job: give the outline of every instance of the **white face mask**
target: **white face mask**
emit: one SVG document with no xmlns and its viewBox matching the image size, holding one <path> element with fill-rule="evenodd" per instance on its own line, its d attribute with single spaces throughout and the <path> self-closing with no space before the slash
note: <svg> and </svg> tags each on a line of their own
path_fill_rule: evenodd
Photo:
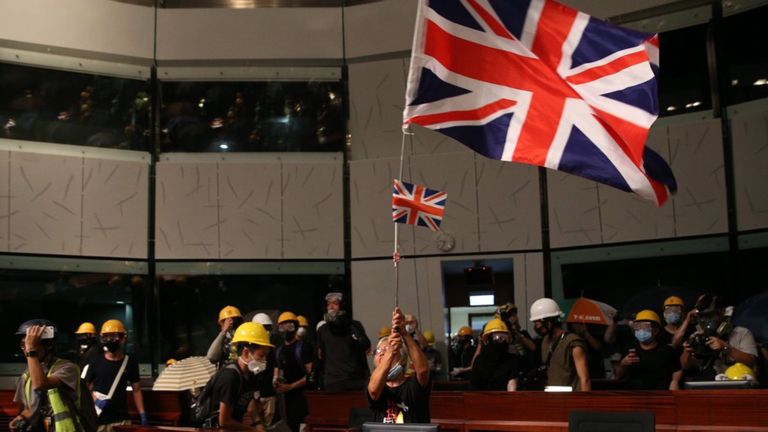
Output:
<svg viewBox="0 0 768 432">
<path fill-rule="evenodd" d="M 389 371 L 387 376 L 387 380 L 393 380 L 397 378 L 403 373 L 404 369 L 403 365 L 401 363 L 397 363 L 397 364 L 391 367 Z"/>
<path fill-rule="evenodd" d="M 415 332 L 415 326 L 412 324 L 407 324 L 405 327 L 406 332 L 410 334 Z"/>
<path fill-rule="evenodd" d="M 307 332 L 307 329 L 304 327 L 300 327 L 297 331 L 297 335 L 301 337 L 305 336 Z"/>
<path fill-rule="evenodd" d="M 258 360 L 252 357 L 251 356 L 251 360 L 247 364 L 248 369 L 255 375 L 257 375 L 265 371 L 267 367 L 267 362 L 264 360 Z"/>
</svg>

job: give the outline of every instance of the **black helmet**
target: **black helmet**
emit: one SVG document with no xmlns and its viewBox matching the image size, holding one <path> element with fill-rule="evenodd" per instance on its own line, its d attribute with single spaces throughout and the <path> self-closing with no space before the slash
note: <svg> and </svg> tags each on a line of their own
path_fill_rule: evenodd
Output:
<svg viewBox="0 0 768 432">
<path fill-rule="evenodd" d="M 53 327 L 53 337 L 44 337 L 41 339 L 55 339 L 58 333 L 56 325 L 52 322 L 48 320 L 44 319 L 33 319 L 24 322 L 20 325 L 16 333 L 17 336 L 25 336 L 29 327 L 36 326 L 49 326 Z"/>
</svg>

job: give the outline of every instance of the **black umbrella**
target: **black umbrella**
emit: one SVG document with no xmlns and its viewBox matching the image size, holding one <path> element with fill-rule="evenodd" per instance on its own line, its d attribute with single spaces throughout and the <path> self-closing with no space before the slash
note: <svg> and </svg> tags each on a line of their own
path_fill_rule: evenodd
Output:
<svg viewBox="0 0 768 432">
<path fill-rule="evenodd" d="M 657 312 L 661 316 L 663 312 L 663 305 L 665 300 L 671 296 L 677 296 L 682 298 L 688 310 L 692 308 L 700 294 L 696 291 L 689 288 L 665 286 L 659 286 L 638 292 L 629 299 L 621 310 L 622 317 L 628 318 L 642 310 L 649 309 Z"/>
<path fill-rule="evenodd" d="M 745 327 L 751 331 L 755 339 L 759 344 L 768 343 L 768 289 L 748 299 L 737 306 L 734 311 L 733 320 L 734 325 Z"/>
</svg>

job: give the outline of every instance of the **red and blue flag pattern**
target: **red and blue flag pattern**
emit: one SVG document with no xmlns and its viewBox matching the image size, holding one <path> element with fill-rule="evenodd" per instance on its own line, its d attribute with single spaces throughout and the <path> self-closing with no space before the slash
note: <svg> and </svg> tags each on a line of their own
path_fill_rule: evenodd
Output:
<svg viewBox="0 0 768 432">
<path fill-rule="evenodd" d="M 617 27 L 550 0 L 420 0 L 404 113 L 404 125 L 417 124 L 441 132 L 489 158 L 542 166 L 580 176 L 630 192 L 634 192 L 660 206 L 677 187 L 672 171 L 664 159 L 645 145 L 649 129 L 658 116 L 657 76 L 658 72 L 658 36 Z"/>
<path fill-rule="evenodd" d="M 447 198 L 447 193 L 440 191 L 429 189 L 421 185 L 408 183 L 395 179 L 393 187 L 392 208 L 392 218 L 394 222 L 399 223 L 424 226 L 434 231 L 439 231 L 445 209 Z"/>
</svg>

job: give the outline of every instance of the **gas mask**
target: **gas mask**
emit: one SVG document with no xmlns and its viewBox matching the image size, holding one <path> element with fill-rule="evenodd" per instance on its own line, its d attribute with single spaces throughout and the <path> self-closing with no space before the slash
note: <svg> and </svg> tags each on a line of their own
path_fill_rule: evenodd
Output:
<svg viewBox="0 0 768 432">
<path fill-rule="evenodd" d="M 326 312 L 326 313 L 324 317 L 325 321 L 329 323 L 333 323 L 335 322 L 347 312 L 340 310 L 331 309 Z"/>
<path fill-rule="evenodd" d="M 115 353 L 119 350 L 121 345 L 120 340 L 121 339 L 115 338 L 109 338 L 111 339 L 106 339 L 102 340 L 103 347 L 104 351 L 107 351 L 114 354 Z"/>
<path fill-rule="evenodd" d="M 267 362 L 263 360 L 257 360 L 253 358 L 247 364 L 248 369 L 255 375 L 257 375 L 265 371 L 267 367 Z"/>
</svg>

